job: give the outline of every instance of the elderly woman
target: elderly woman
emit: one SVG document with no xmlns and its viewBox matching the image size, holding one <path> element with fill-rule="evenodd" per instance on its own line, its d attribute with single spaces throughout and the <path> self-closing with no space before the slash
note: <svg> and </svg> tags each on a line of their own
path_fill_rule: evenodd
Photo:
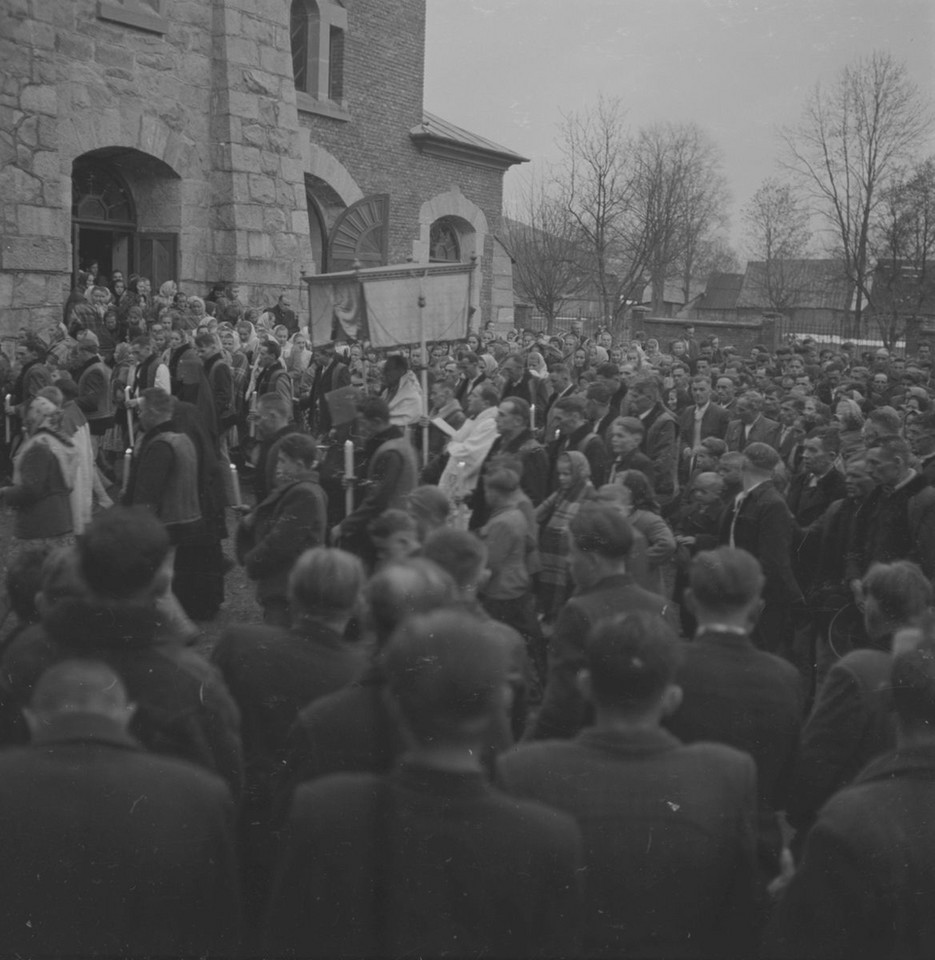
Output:
<svg viewBox="0 0 935 960">
<path fill-rule="evenodd" d="M 577 451 L 570 451 L 558 457 L 556 465 L 557 490 L 536 509 L 536 517 L 539 527 L 539 545 L 542 567 L 538 583 L 538 596 L 540 608 L 549 622 L 556 618 L 570 595 L 573 585 L 570 578 L 569 568 L 567 527 L 578 511 L 582 501 L 594 495 L 589 464 L 584 454 Z"/>
<path fill-rule="evenodd" d="M 79 464 L 78 450 L 61 432 L 61 410 L 49 398 L 38 396 L 29 403 L 24 420 L 26 438 L 15 455 L 12 485 L 0 488 L 0 502 L 13 508 L 15 513 L 13 537 L 6 556 L 8 563 L 19 554 L 27 542 L 32 545 L 55 546 L 73 542 L 74 527 L 71 500 L 71 492 L 75 486 Z"/>
</svg>

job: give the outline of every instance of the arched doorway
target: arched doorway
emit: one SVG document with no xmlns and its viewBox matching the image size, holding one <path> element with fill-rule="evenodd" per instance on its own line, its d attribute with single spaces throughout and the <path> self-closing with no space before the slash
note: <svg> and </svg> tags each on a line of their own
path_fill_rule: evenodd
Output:
<svg viewBox="0 0 935 960">
<path fill-rule="evenodd" d="M 179 233 L 181 226 L 180 180 L 177 174 L 162 161 L 136 150 L 124 148 L 105 148 L 81 156 L 74 161 L 72 175 L 73 269 L 77 271 L 96 261 L 102 274 L 109 277 L 117 270 L 126 276 L 137 273 L 150 279 L 154 290 L 167 280 L 179 281 Z"/>
<path fill-rule="evenodd" d="M 88 268 L 92 262 L 97 262 L 101 272 L 109 278 L 116 269 L 126 276 L 133 270 L 133 238 L 136 232 L 136 215 L 131 193 L 125 183 L 111 167 L 98 161 L 86 159 L 75 162 L 72 180 L 73 256 L 74 272 Z"/>
</svg>

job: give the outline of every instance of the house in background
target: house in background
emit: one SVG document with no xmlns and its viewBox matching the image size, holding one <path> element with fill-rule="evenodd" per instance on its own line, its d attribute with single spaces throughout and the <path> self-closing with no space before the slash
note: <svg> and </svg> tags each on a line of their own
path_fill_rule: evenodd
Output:
<svg viewBox="0 0 935 960">
<path fill-rule="evenodd" d="M 0 337 L 58 321 L 75 270 L 97 260 L 104 275 L 116 270 L 148 276 L 156 289 L 163 280 L 178 280 L 184 292 L 202 294 L 215 281 L 237 281 L 251 303 L 271 302 L 285 289 L 297 299 L 302 272 L 334 271 L 351 266 L 478 259 L 473 293 L 474 325 L 513 315 L 511 263 L 495 236 L 501 216 L 503 173 L 524 157 L 423 110 L 426 0 L 278 0 L 274 2 L 151 0 L 70 0 L 0 5 L 0 55 L 5 63 L 0 108 L 6 118 L 0 129 Z"/>
</svg>

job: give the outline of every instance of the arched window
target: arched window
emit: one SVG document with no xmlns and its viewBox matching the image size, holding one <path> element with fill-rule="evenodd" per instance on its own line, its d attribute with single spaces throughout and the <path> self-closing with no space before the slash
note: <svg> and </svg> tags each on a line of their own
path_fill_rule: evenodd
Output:
<svg viewBox="0 0 935 960">
<path fill-rule="evenodd" d="M 292 0 L 290 11 L 290 27 L 293 73 L 296 90 L 320 101 L 329 101 L 339 104 L 343 101 L 345 93 L 344 73 L 345 53 L 345 35 L 347 28 L 347 16 L 345 8 L 336 0 Z"/>
<path fill-rule="evenodd" d="M 430 230 L 430 237 L 429 258 L 430 262 L 461 262 L 461 244 L 460 235 L 453 221 L 447 217 L 442 217 L 432 223 Z"/>
<path fill-rule="evenodd" d="M 131 227 L 135 225 L 135 215 L 131 196 L 124 184 L 106 164 L 86 162 L 75 166 L 72 179 L 73 189 L 72 218 L 77 221 L 98 222 Z"/>
</svg>

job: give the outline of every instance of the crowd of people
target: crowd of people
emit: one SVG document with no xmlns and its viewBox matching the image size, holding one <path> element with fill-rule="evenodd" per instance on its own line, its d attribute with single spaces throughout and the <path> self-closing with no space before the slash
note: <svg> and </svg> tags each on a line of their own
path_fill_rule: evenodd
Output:
<svg viewBox="0 0 935 960">
<path fill-rule="evenodd" d="M 52 337 L 24 331 L 5 376 L 9 478 L 0 495 L 14 515 L 5 579 L 9 623 L 0 645 L 0 827 L 7 852 L 0 905 L 0 944 L 22 955 L 845 957 L 928 956 L 935 952 L 935 831 L 928 804 L 935 800 L 935 381 L 927 343 L 911 358 L 809 341 L 740 352 L 687 326 L 667 345 L 645 336 L 481 332 L 456 343 L 378 351 L 361 342 L 312 343 L 285 293 L 268 309 L 244 306 L 239 286 L 219 284 L 204 298 L 93 270 L 81 274 Z M 225 601 L 225 578 L 236 561 L 255 585 L 260 623 L 230 623 L 207 654 L 193 646 Z"/>
</svg>

